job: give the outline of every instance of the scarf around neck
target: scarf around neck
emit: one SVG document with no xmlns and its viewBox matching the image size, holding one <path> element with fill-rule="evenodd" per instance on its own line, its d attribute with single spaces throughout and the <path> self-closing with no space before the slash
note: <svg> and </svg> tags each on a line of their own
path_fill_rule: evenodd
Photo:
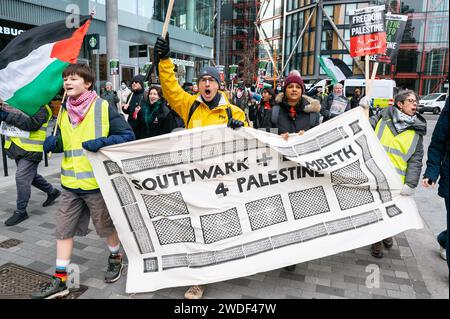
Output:
<svg viewBox="0 0 450 319">
<path fill-rule="evenodd" d="M 417 117 L 416 115 L 410 116 L 400 111 L 398 108 L 394 107 L 393 110 L 393 122 L 394 126 L 398 132 L 399 133 L 401 133 L 406 130 L 415 123 Z"/>
<path fill-rule="evenodd" d="M 70 97 L 67 99 L 66 108 L 71 122 L 74 127 L 78 126 L 82 122 L 86 116 L 93 102 L 98 96 L 95 91 L 87 91 L 76 99 Z"/>
<path fill-rule="evenodd" d="M 147 104 L 144 109 L 144 120 L 147 130 L 150 130 L 158 111 L 161 107 L 163 103 L 161 99 L 159 99 L 153 104 Z"/>
</svg>

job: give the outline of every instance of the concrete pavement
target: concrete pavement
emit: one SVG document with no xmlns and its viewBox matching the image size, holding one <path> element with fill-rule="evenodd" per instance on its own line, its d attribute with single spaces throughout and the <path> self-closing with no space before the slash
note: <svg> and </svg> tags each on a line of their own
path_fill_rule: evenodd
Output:
<svg viewBox="0 0 450 319">
<path fill-rule="evenodd" d="M 445 206 L 442 198 L 437 196 L 437 189 L 427 190 L 419 186 L 414 196 L 426 227 L 421 230 L 408 231 L 395 236 L 394 246 L 383 259 L 375 259 L 370 254 L 370 247 L 364 247 L 304 263 L 297 265 L 295 272 L 276 270 L 247 277 L 208 285 L 204 298 L 240 299 L 245 298 L 271 298 L 275 299 L 296 298 L 346 298 L 367 299 L 390 298 L 449 298 L 448 271 L 447 264 L 439 256 L 439 248 L 435 236 L 446 227 Z M 16 263 L 47 274 L 53 274 L 56 256 L 54 231 L 55 227 L 55 216 L 58 204 L 44 209 L 41 205 L 47 196 L 34 188 L 28 210 L 30 218 L 16 227 L 6 228 L 3 223 L 15 209 L 15 183 L 14 179 L 15 165 L 13 161 L 9 161 L 10 177 L 3 177 L 3 169 L 0 165 L 0 242 L 10 239 L 17 239 L 23 241 L 21 245 L 8 249 L 0 248 L 0 266 L 9 262 Z M 108 298 L 112 299 L 173 298 L 177 299 L 182 297 L 187 287 L 166 289 L 151 293 L 129 295 L 125 293 L 126 275 L 113 285 L 104 284 L 103 279 L 108 254 L 105 243 L 93 231 L 85 238 L 76 238 L 72 263 L 79 264 L 81 275 L 81 284 L 90 287 L 80 298 L 85 299 L 93 299 Z M 48 178 L 49 182 L 59 185 L 59 177 L 61 154 L 51 157 L 49 167 L 40 166 L 40 174 Z M 366 278 L 370 273 L 366 271 L 366 267 L 372 264 L 379 265 L 381 272 L 380 288 L 366 288 Z M 437 118 L 436 116 L 427 116 L 429 132 L 425 140 L 425 149 L 427 149 Z M 94 229 L 91 223 L 90 229 Z"/>
</svg>

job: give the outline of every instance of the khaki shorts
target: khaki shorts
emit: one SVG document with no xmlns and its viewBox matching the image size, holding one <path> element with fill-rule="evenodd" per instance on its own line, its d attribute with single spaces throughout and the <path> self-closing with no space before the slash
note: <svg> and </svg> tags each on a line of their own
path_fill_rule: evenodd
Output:
<svg viewBox="0 0 450 319">
<path fill-rule="evenodd" d="M 100 192 L 91 194 L 78 194 L 63 190 L 60 202 L 60 206 L 56 215 L 57 226 L 56 227 L 56 236 L 58 240 L 62 240 L 72 238 L 76 236 L 86 236 L 88 232 L 89 221 L 91 216 L 96 232 L 101 238 L 105 238 L 113 234 L 115 228 L 108 211 L 104 200 Z"/>
</svg>

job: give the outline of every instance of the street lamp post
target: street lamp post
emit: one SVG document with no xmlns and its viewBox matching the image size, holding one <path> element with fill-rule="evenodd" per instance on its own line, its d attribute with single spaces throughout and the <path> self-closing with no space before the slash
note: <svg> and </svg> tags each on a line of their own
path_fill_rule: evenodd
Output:
<svg viewBox="0 0 450 319">
<path fill-rule="evenodd" d="M 118 0 L 106 0 L 106 26 L 107 48 L 107 52 L 108 68 L 109 72 L 108 74 L 108 78 L 113 85 L 113 90 L 117 91 L 118 89 L 119 78 L 120 70 L 118 74 L 111 72 L 112 61 L 119 61 L 119 51 L 118 28 Z"/>
<path fill-rule="evenodd" d="M 216 0 L 216 47 L 216 65 L 220 65 L 220 52 L 221 34 L 221 4 L 222 6 L 221 0 Z"/>
</svg>

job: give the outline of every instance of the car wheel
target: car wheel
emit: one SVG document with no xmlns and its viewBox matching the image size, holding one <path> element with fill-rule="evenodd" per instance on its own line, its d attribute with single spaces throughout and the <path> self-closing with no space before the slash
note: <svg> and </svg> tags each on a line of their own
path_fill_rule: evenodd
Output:
<svg viewBox="0 0 450 319">
<path fill-rule="evenodd" d="M 433 110 L 433 114 L 439 114 L 440 112 L 440 108 L 434 108 Z"/>
<path fill-rule="evenodd" d="M 423 111 L 419 111 L 419 114 L 423 114 L 425 112 Z"/>
</svg>

